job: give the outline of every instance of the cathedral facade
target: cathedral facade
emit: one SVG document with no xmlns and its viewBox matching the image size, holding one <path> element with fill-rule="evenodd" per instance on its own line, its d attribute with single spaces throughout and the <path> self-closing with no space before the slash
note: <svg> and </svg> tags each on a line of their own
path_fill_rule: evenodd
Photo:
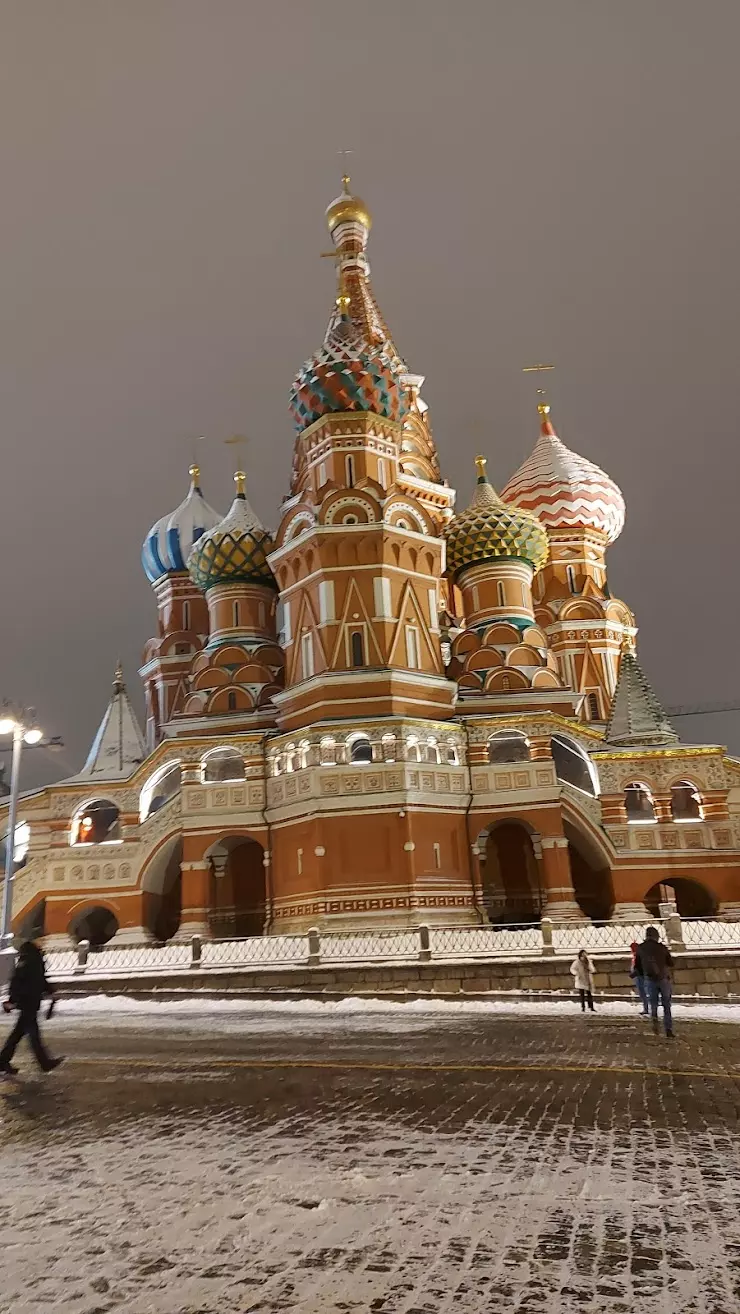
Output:
<svg viewBox="0 0 740 1314">
<path fill-rule="evenodd" d="M 224 517 L 205 501 L 196 465 L 185 501 L 151 527 L 141 557 L 156 600 L 157 630 L 143 652 L 146 731 L 140 731 L 120 670 L 88 760 L 79 775 L 21 798 L 14 897 L 16 934 L 43 934 L 52 945 L 79 939 L 140 943 L 188 936 L 227 937 L 420 923 L 507 924 L 540 920 L 634 919 L 674 900 L 685 915 L 740 914 L 740 764 L 719 746 L 682 744 L 637 663 L 635 616 L 608 588 L 606 552 L 624 528 L 624 498 L 608 475 L 560 441 L 546 401 L 539 404 L 539 433 L 532 454 L 498 493 L 480 456 L 472 501 L 461 511 L 441 470 L 420 375 L 412 373 L 398 351 L 372 291 L 367 253 L 370 213 L 345 180 L 342 193 L 326 210 L 337 266 L 337 296 L 322 345 L 297 373 L 289 399 L 296 434 L 288 488 L 274 534 L 263 527 L 247 499 L 245 472 L 237 471 L 233 504 Z"/>
</svg>

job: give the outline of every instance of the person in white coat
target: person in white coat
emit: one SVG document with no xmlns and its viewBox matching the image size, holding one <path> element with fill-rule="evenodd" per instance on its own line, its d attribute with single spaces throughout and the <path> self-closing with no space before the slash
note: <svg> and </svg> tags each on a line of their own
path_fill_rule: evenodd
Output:
<svg viewBox="0 0 740 1314">
<path fill-rule="evenodd" d="M 594 1012 L 593 992 L 594 966 L 585 949 L 581 949 L 571 965 L 570 970 L 575 980 L 575 985 L 580 994 L 581 1011 L 585 1013 L 587 1003 L 589 1011 Z"/>
</svg>

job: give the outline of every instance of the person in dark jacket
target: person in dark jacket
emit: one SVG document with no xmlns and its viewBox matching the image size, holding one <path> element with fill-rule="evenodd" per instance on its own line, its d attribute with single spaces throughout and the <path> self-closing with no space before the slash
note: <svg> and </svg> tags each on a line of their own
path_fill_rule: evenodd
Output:
<svg viewBox="0 0 740 1314">
<path fill-rule="evenodd" d="M 47 995 L 51 1000 L 46 1017 L 50 1017 L 54 1004 L 54 989 L 46 977 L 44 957 L 40 947 L 32 941 L 26 941 L 19 949 L 15 967 L 10 983 L 8 1000 L 2 1006 L 7 1013 L 17 1008 L 18 1019 L 0 1052 L 0 1074 L 14 1074 L 18 1071 L 10 1062 L 21 1039 L 26 1035 L 39 1067 L 46 1072 L 51 1071 L 63 1061 L 61 1057 L 53 1059 L 45 1048 L 39 1031 L 38 1014 L 43 998 Z"/>
<path fill-rule="evenodd" d="M 635 973 L 643 977 L 651 1012 L 653 1030 L 657 1033 L 659 1028 L 658 1019 L 658 1003 L 662 1003 L 664 1028 L 667 1037 L 673 1037 L 671 1002 L 672 988 L 670 970 L 673 966 L 673 959 L 667 947 L 660 941 L 658 929 L 650 925 L 645 932 L 645 939 L 638 947 L 635 959 Z"/>
<path fill-rule="evenodd" d="M 636 965 L 639 946 L 637 942 L 632 942 L 630 948 L 632 959 L 630 971 L 630 976 L 634 983 L 641 1005 L 642 1017 L 649 1017 L 649 1011 L 648 1000 L 644 976 L 638 973 Z"/>
</svg>

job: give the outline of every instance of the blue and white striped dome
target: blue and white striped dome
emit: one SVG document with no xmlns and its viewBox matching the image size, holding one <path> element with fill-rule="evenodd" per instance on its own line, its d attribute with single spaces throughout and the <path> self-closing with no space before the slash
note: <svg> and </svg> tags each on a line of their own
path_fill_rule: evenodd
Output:
<svg viewBox="0 0 740 1314">
<path fill-rule="evenodd" d="M 193 545 L 200 537 L 222 520 L 222 515 L 205 502 L 199 483 L 200 469 L 194 464 L 190 467 L 191 485 L 187 497 L 174 511 L 161 518 L 151 529 L 144 542 L 142 549 L 142 564 L 148 579 L 153 584 L 166 574 L 187 571 L 187 560 Z"/>
</svg>

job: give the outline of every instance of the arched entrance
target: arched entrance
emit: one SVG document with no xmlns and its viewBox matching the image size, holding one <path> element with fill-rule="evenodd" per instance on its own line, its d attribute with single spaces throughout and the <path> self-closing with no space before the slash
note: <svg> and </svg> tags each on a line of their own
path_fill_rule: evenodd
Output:
<svg viewBox="0 0 740 1314">
<path fill-rule="evenodd" d="M 106 907 L 97 905 L 91 905 L 80 910 L 74 915 L 68 926 L 68 933 L 76 945 L 82 940 L 88 940 L 92 949 L 101 947 L 110 941 L 119 929 L 119 923 L 114 913 Z"/>
<path fill-rule="evenodd" d="M 586 831 L 568 819 L 564 819 L 563 828 L 567 839 L 572 881 L 576 901 L 583 915 L 597 923 L 608 922 L 612 915 L 615 901 L 610 867 L 601 848 Z"/>
<path fill-rule="evenodd" d="M 211 860 L 212 872 L 210 891 L 209 924 L 213 938 L 239 938 L 264 934 L 267 908 L 266 878 L 264 862 L 264 849 L 258 841 L 246 836 L 228 836 L 221 839 L 206 855 Z"/>
<path fill-rule="evenodd" d="M 678 877 L 665 882 L 654 884 L 644 897 L 644 902 L 652 917 L 658 918 L 660 914 L 660 904 L 675 904 L 680 916 L 687 919 L 717 915 L 718 900 L 705 885 L 691 879 Z"/>
<path fill-rule="evenodd" d="M 167 840 L 154 854 L 144 874 L 142 885 L 142 924 L 156 942 L 163 943 L 172 938 L 178 930 L 181 915 L 182 885 L 181 867 L 183 844 L 181 836 L 177 835 Z"/>
<path fill-rule="evenodd" d="M 540 919 L 545 900 L 530 830 L 522 822 L 508 821 L 492 825 L 479 839 L 479 851 L 481 855 L 481 876 L 484 908 L 491 923 L 495 925 L 536 922 Z"/>
</svg>

